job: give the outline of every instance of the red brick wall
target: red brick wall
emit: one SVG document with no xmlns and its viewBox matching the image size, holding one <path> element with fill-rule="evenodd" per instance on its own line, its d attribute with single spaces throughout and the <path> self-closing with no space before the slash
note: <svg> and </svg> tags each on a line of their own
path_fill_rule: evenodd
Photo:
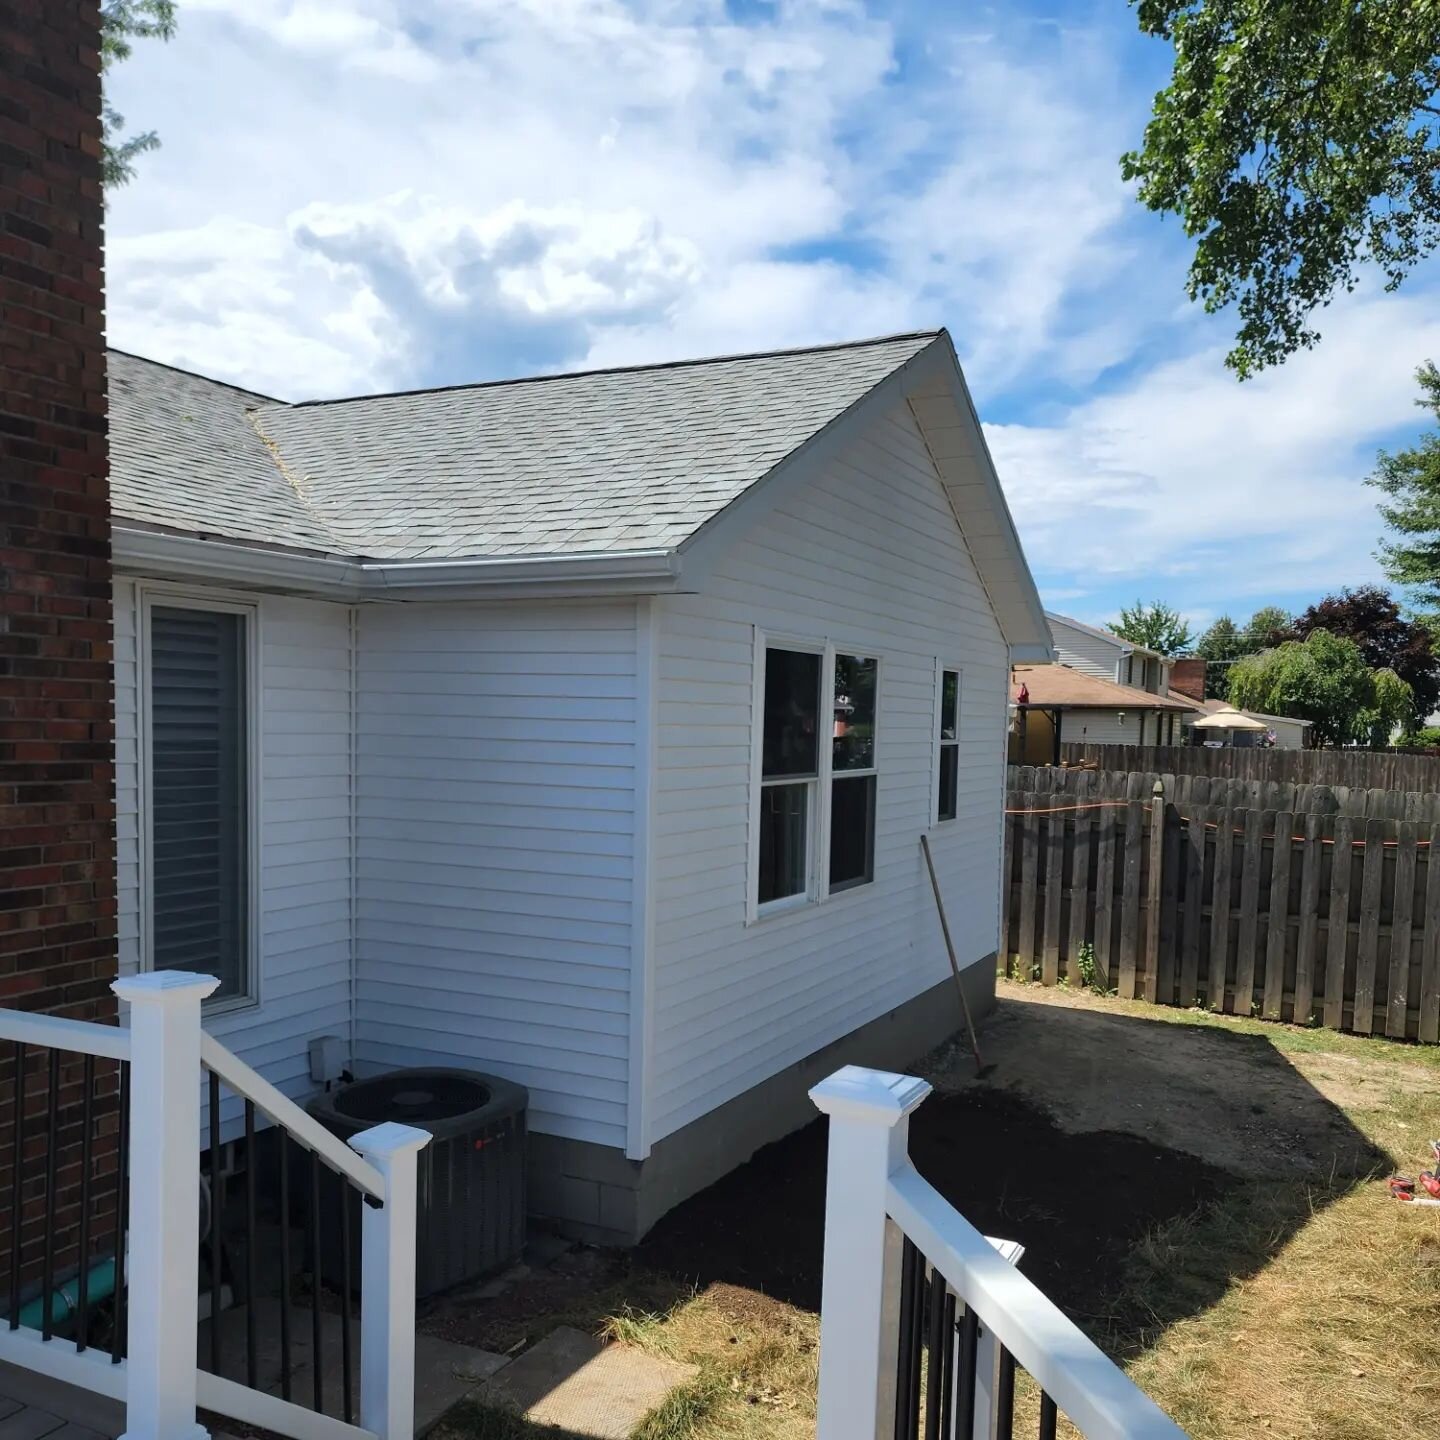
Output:
<svg viewBox="0 0 1440 1440">
<path fill-rule="evenodd" d="M 99 1019 L 114 1018 L 109 983 L 116 971 L 109 509 L 107 487 L 97 0 L 0 0 L 0 1005 Z M 11 1222 L 16 1211 L 24 1218 L 21 1282 L 35 1281 L 47 1226 L 51 1052 L 32 1050 L 28 1058 L 21 1193 L 13 1191 L 15 1061 L 9 1045 L 0 1045 L 0 1307 L 7 1308 Z M 78 1233 L 83 1060 L 60 1055 L 56 1119 L 54 1232 L 56 1274 L 74 1266 Z M 96 1063 L 91 1254 L 114 1249 L 115 1065 Z"/>
<path fill-rule="evenodd" d="M 109 983 L 115 973 L 115 885 L 109 517 L 106 467 L 97 0 L 0 0 L 0 1004 L 92 1017 L 114 1015 Z"/>
</svg>

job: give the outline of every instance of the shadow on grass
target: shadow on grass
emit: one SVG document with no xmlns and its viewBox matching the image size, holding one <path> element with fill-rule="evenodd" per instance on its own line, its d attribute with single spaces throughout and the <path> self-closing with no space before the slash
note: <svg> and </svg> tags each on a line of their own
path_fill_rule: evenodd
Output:
<svg viewBox="0 0 1440 1440">
<path fill-rule="evenodd" d="M 1124 1085 L 1123 1052 L 1131 1042 L 1153 1048 L 1160 1028 L 1200 1050 L 1205 1063 L 1264 1078 L 1264 1105 L 1200 1103 L 1193 1124 L 1273 1128 L 1280 1163 L 1265 1175 L 1237 1173 L 1130 1133 L 1108 1130 L 1068 1133 L 1039 1105 L 993 1083 L 932 1095 L 911 1118 L 911 1156 L 918 1170 L 979 1230 L 1026 1244 L 1023 1269 L 1044 1291 L 1114 1351 L 1148 1343 L 1157 1330 L 1213 1305 L 1235 1280 L 1261 1269 L 1316 1212 L 1390 1163 L 1344 1113 L 1310 1085 L 1265 1037 L 1216 1027 L 1157 1022 L 1125 1014 L 1059 1007 L 1047 1012 L 1044 1043 L 1059 1063 L 1081 1051 L 1115 1055 L 1114 1067 L 1093 1066 L 1073 1084 Z M 754 1289 L 807 1309 L 818 1309 L 823 1236 L 826 1130 L 817 1122 L 758 1153 L 750 1162 L 664 1218 L 634 1255 L 636 1264 L 704 1286 L 721 1283 Z M 1303 1134 L 1306 1153 L 1289 1154 L 1285 1135 Z M 1136 1108 L 1162 1102 L 1138 1092 L 1129 1097 Z M 1261 1129 L 1259 1145 L 1270 1145 L 1270 1131 Z"/>
</svg>

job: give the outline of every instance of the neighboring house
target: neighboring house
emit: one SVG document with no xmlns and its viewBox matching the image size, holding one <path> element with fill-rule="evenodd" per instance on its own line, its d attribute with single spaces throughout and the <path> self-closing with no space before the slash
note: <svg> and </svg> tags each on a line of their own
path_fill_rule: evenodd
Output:
<svg viewBox="0 0 1440 1440">
<path fill-rule="evenodd" d="M 1180 744 L 1182 723 L 1192 714 L 1191 702 L 1115 683 L 1061 664 L 1015 666 L 1012 676 L 1012 715 L 1009 750 L 1012 764 L 1060 764 L 1060 746 L 1065 743 L 1117 744 Z"/>
<path fill-rule="evenodd" d="M 1046 623 L 950 342 L 944 331 L 802 351 L 292 405 L 120 353 L 112 356 L 121 966 L 197 968 L 223 977 L 208 1027 L 290 1096 L 313 1092 L 307 1042 L 335 1034 L 358 1075 L 426 1062 L 492 1070 L 529 1086 L 534 1206 L 595 1238 L 634 1239 L 668 1208 L 810 1115 L 805 1086 L 847 1060 L 898 1067 L 955 1028 L 954 996 L 918 841 L 929 833 L 968 987 L 979 1002 L 992 993 L 998 917 L 1007 685 L 1011 663 L 1050 657 Z"/>
<path fill-rule="evenodd" d="M 1173 662 L 1170 698 L 1190 704 L 1194 709 L 1183 718 L 1183 737 L 1177 742 L 1185 745 L 1210 743 L 1254 745 L 1254 733 L 1236 732 L 1233 736 L 1223 732 L 1192 731 L 1195 721 L 1226 709 L 1228 703 L 1218 698 L 1206 699 L 1204 695 L 1205 663 L 1203 659 L 1186 658 Z M 1274 748 L 1310 748 L 1312 721 L 1251 711 L 1242 711 L 1245 715 L 1265 723 L 1274 737 Z"/>
<path fill-rule="evenodd" d="M 1171 671 L 1175 662 L 1159 653 L 1107 631 L 1047 610 L 1046 617 L 1050 627 L 1059 663 L 1101 679 L 1166 697 L 1171 687 Z"/>
</svg>

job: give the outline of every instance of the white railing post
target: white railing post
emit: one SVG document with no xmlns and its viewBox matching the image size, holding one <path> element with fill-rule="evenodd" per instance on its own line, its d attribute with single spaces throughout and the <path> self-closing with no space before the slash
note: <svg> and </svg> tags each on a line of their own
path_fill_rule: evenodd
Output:
<svg viewBox="0 0 1440 1440">
<path fill-rule="evenodd" d="M 385 1180 L 383 1207 L 364 1206 L 362 1226 L 361 1285 L 362 1291 L 360 1424 L 384 1440 L 412 1440 L 414 1428 L 415 1307 L 418 1152 L 432 1139 L 428 1132 L 389 1121 L 352 1137 L 348 1143 L 377 1169 Z"/>
<path fill-rule="evenodd" d="M 201 1002 L 219 986 L 217 978 L 180 971 L 159 971 L 114 981 L 112 991 L 128 1004 L 131 1037 L 127 1380 L 126 1385 L 126 1440 L 201 1440 L 208 1434 L 196 1419 L 196 1347 L 199 1277 L 199 1149 L 201 1106 Z"/>
<path fill-rule="evenodd" d="M 932 1090 L 922 1079 L 846 1066 L 809 1091 L 813 1103 L 830 1118 L 823 1271 L 817 1440 L 872 1440 L 893 1435 L 896 1398 L 895 1377 L 898 1349 L 899 1272 L 902 1235 L 886 1216 L 889 1175 L 908 1161 L 908 1116 Z"/>
</svg>

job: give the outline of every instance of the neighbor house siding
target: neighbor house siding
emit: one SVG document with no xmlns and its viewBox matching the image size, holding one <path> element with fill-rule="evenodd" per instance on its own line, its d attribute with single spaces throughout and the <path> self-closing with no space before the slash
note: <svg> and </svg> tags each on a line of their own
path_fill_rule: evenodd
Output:
<svg viewBox="0 0 1440 1440">
<path fill-rule="evenodd" d="M 1075 709 L 1065 712 L 1062 724 L 1062 742 L 1069 743 L 1111 744 L 1140 744 L 1140 711 L 1126 711 L 1123 723 L 1119 711 L 1098 709 L 1090 710 Z M 1145 721 L 1147 736 L 1153 736 L 1153 719 L 1147 715 Z"/>
<path fill-rule="evenodd" d="M 311 1092 L 306 1044 L 312 1036 L 329 1033 L 350 1038 L 350 612 L 347 606 L 267 595 L 258 599 L 260 628 L 259 935 L 252 963 L 258 965 L 261 1004 L 207 1018 L 206 1028 L 289 1096 L 300 1098 Z M 138 672 L 138 594 L 133 581 L 118 581 L 115 593 L 117 776 L 120 973 L 132 973 L 141 966 L 141 829 L 140 716 L 143 679 Z"/>
<path fill-rule="evenodd" d="M 930 831 L 962 964 L 970 965 L 996 950 L 1007 665 L 1006 645 L 909 409 L 898 408 L 880 420 L 728 550 L 701 594 L 658 600 L 658 737 L 653 858 L 655 1009 L 648 1095 L 651 1143 L 943 980 L 949 972 L 918 841 L 931 825 L 937 661 L 961 667 L 960 819 Z M 746 924 L 755 626 L 774 634 L 811 638 L 880 657 L 878 814 L 874 882 L 815 905 Z"/>
<path fill-rule="evenodd" d="M 358 672 L 357 1057 L 364 1072 L 408 1064 L 452 1064 L 494 1071 L 530 1087 L 531 1126 L 547 1133 L 619 1147 L 625 1143 L 636 747 L 636 628 L 633 602 L 436 605 L 361 608 Z"/>
<path fill-rule="evenodd" d="M 1124 653 L 1121 646 L 1056 619 L 1047 616 L 1059 662 L 1081 672 L 1114 682 L 1127 683 L 1122 669 Z"/>
</svg>

